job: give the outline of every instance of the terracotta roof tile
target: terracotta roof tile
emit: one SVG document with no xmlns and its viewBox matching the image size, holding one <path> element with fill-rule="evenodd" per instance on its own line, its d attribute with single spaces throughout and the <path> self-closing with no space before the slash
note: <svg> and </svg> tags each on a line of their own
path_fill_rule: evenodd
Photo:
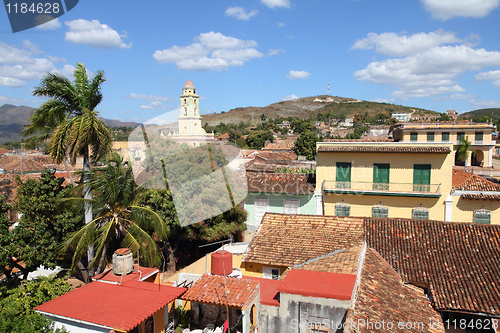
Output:
<svg viewBox="0 0 500 333">
<path fill-rule="evenodd" d="M 297 159 L 297 155 L 292 151 L 279 151 L 281 152 L 273 151 L 266 151 L 260 150 L 253 154 L 253 158 L 257 158 L 258 157 L 267 161 L 291 160 L 295 160 Z"/>
<path fill-rule="evenodd" d="M 249 192 L 268 193 L 278 193 L 304 195 L 314 194 L 315 186 L 310 180 L 307 174 L 291 173 L 278 173 L 256 172 L 247 172 L 247 184 Z"/>
<path fill-rule="evenodd" d="M 338 250 L 317 258 L 312 259 L 302 264 L 297 265 L 293 268 L 297 269 L 320 271 L 326 272 L 348 274 L 356 274 L 358 266 L 359 257 L 363 246 L 359 245 L 344 249 Z"/>
<path fill-rule="evenodd" d="M 365 256 L 360 283 L 357 293 L 357 299 L 354 307 L 347 312 L 346 323 L 385 323 L 384 332 L 407 332 L 411 331 L 426 332 L 445 332 L 439 313 L 433 309 L 430 302 L 421 290 L 404 284 L 400 277 L 394 270 L 375 250 L 368 248 Z M 356 330 L 348 329 L 344 332 L 370 333 L 375 330 L 367 325 L 359 325 Z M 412 324 L 417 323 L 421 326 L 406 330 L 402 330 L 398 326 L 399 322 Z"/>
<path fill-rule="evenodd" d="M 243 278 L 235 278 L 205 274 L 196 282 L 193 285 L 181 298 L 185 300 L 201 303 L 206 303 L 218 305 L 228 305 L 228 306 L 240 308 L 244 306 L 256 296 L 259 291 L 259 283 L 256 281 Z"/>
<path fill-rule="evenodd" d="M 320 256 L 328 254 L 333 251 L 346 248 L 354 245 L 358 245 L 362 242 L 363 234 L 362 226 L 363 220 L 359 218 L 335 218 L 317 215 L 291 215 L 272 213 L 266 213 L 258 232 L 249 246 L 249 250 L 244 257 L 244 262 L 278 266 L 290 267 Z"/>
<path fill-rule="evenodd" d="M 452 190 L 471 191 L 489 191 L 500 192 L 500 185 L 492 182 L 480 176 L 470 173 L 457 170 L 453 170 L 452 177 Z"/>
<path fill-rule="evenodd" d="M 285 150 L 292 151 L 295 146 L 295 141 L 291 140 L 275 140 L 274 142 L 268 143 L 264 148 L 263 146 L 262 150 L 267 151 L 281 151 Z"/>
<path fill-rule="evenodd" d="M 500 287 L 497 280 L 500 275 L 500 226 L 469 223 L 459 223 L 402 219 L 365 218 L 365 235 L 368 245 L 376 250 L 403 278 L 404 282 L 417 283 L 423 283 L 429 285 L 437 310 L 450 311 L 465 311 L 475 313 L 485 313 L 498 316 L 500 312 Z"/>
<path fill-rule="evenodd" d="M 317 149 L 318 152 L 349 152 L 364 153 L 362 152 L 370 153 L 374 152 L 381 153 L 449 153 L 451 152 L 450 148 L 446 147 L 435 147 L 429 146 L 425 147 L 407 146 L 375 146 L 377 145 L 369 146 L 342 146 L 338 145 L 334 146 L 324 146 L 320 145 Z"/>
</svg>

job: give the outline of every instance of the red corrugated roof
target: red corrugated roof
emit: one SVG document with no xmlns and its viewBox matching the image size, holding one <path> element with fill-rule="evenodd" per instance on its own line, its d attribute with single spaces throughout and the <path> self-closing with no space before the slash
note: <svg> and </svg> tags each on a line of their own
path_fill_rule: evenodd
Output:
<svg viewBox="0 0 500 333">
<path fill-rule="evenodd" d="M 112 269 L 106 271 L 91 278 L 95 281 L 99 280 L 107 282 L 122 283 L 122 284 L 131 282 L 132 281 L 142 281 L 154 274 L 158 273 L 160 271 L 155 268 L 140 267 L 137 270 L 137 266 L 134 266 L 134 271 L 124 276 L 116 275 L 113 273 Z"/>
<path fill-rule="evenodd" d="M 346 274 L 323 272 L 292 269 L 278 287 L 278 291 L 282 293 L 324 298 L 340 300 L 350 300 L 352 295 L 357 276 L 353 274 Z"/>
<path fill-rule="evenodd" d="M 105 326 L 111 328 L 129 331 L 185 292 L 186 289 L 144 282 L 132 281 L 125 285 L 121 285 L 99 282 L 93 282 L 45 303 L 35 308 L 37 311 Z"/>
</svg>

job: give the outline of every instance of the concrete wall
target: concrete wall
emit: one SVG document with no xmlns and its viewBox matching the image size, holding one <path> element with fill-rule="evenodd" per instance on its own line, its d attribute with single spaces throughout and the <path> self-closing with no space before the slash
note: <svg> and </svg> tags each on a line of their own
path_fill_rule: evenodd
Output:
<svg viewBox="0 0 500 333">
<path fill-rule="evenodd" d="M 104 327 L 90 324 L 77 322 L 68 320 L 61 318 L 44 314 L 48 319 L 54 321 L 54 326 L 59 329 L 64 328 L 71 333 L 109 333 L 111 328 Z"/>
<path fill-rule="evenodd" d="M 309 195 L 291 195 L 283 194 L 261 193 L 255 193 L 249 192 L 245 203 L 244 207 L 248 214 L 247 217 L 247 227 L 252 230 L 256 230 L 260 224 L 255 224 L 254 203 L 255 197 L 262 198 L 268 198 L 269 200 L 268 212 L 279 213 L 284 213 L 284 199 L 299 199 L 300 203 L 299 214 L 306 214 L 315 215 L 315 200 L 313 194 Z"/>
</svg>

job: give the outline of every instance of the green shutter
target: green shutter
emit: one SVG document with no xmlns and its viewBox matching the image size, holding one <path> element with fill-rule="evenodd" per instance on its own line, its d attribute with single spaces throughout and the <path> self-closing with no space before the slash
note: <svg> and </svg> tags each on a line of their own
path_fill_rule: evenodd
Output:
<svg viewBox="0 0 500 333">
<path fill-rule="evenodd" d="M 427 141 L 430 142 L 434 141 L 434 132 L 427 132 Z"/>
<path fill-rule="evenodd" d="M 460 141 L 465 139 L 465 132 L 458 132 L 457 135 L 457 142 L 460 143 Z"/>
<path fill-rule="evenodd" d="M 351 188 L 351 163 L 340 162 L 336 162 L 336 187 L 339 188 Z"/>
<path fill-rule="evenodd" d="M 483 132 L 475 132 L 475 141 L 483 141 Z"/>
<path fill-rule="evenodd" d="M 372 208 L 372 217 L 379 217 L 384 218 L 388 217 L 388 209 L 389 208 L 380 206 L 376 206 Z"/>
<path fill-rule="evenodd" d="M 418 139 L 418 133 L 414 132 L 413 132 L 411 133 L 410 134 L 410 141 L 417 141 Z"/>
<path fill-rule="evenodd" d="M 475 223 L 490 224 L 491 222 L 491 212 L 483 209 L 482 209 L 474 212 L 473 218 L 473 222 Z"/>
<path fill-rule="evenodd" d="M 389 176 L 390 164 L 381 164 L 377 163 L 373 165 L 373 189 L 376 190 L 388 190 L 389 188 Z"/>
<path fill-rule="evenodd" d="M 449 140 L 449 134 L 451 133 L 447 132 L 443 132 L 442 135 L 442 141 L 444 142 L 448 142 Z"/>
<path fill-rule="evenodd" d="M 414 164 L 413 184 L 413 190 L 415 191 L 426 192 L 430 191 L 431 164 Z"/>
<path fill-rule="evenodd" d="M 337 204 L 335 207 L 335 215 L 338 216 L 350 216 L 350 206 L 348 205 L 341 204 Z"/>
<path fill-rule="evenodd" d="M 429 218 L 429 211 L 425 209 L 421 209 L 417 208 L 412 210 L 412 219 L 423 219 L 428 220 Z"/>
</svg>

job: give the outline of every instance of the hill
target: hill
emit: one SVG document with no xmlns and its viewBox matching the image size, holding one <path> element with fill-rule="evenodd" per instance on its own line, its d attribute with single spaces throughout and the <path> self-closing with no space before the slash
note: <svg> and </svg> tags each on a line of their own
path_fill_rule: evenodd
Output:
<svg viewBox="0 0 500 333">
<path fill-rule="evenodd" d="M 335 118 L 346 117 L 351 117 L 357 114 L 363 114 L 367 113 L 368 116 L 374 116 L 380 112 L 389 114 L 394 113 L 403 112 L 433 115 L 437 115 L 438 112 L 404 106 L 385 103 L 362 101 L 351 98 L 332 96 L 319 95 L 319 96 L 308 97 L 274 103 L 264 107 L 241 107 L 225 112 L 203 115 L 202 124 L 207 124 L 211 126 L 217 125 L 221 122 L 228 124 L 237 124 L 241 121 L 248 122 L 253 126 L 261 122 L 260 116 L 264 114 L 267 118 L 272 119 L 279 117 L 286 118 L 290 117 L 306 119 L 314 117 L 320 113 L 327 113 L 329 117 Z"/>
<path fill-rule="evenodd" d="M 29 124 L 29 120 L 34 108 L 26 106 L 17 106 L 9 104 L 0 105 L 0 144 L 3 144 L 7 142 L 12 142 L 21 140 L 23 138 L 21 134 L 24 125 Z M 112 119 L 100 118 L 103 122 L 110 127 L 131 127 L 135 128 L 141 124 L 133 122 L 123 122 L 119 120 Z"/>
<path fill-rule="evenodd" d="M 474 118 L 472 119 L 482 118 L 483 116 L 487 116 L 495 121 L 499 121 L 500 119 L 500 108 L 487 108 L 485 109 L 480 109 L 463 113 L 459 115 L 460 117 L 467 118 Z"/>
</svg>

